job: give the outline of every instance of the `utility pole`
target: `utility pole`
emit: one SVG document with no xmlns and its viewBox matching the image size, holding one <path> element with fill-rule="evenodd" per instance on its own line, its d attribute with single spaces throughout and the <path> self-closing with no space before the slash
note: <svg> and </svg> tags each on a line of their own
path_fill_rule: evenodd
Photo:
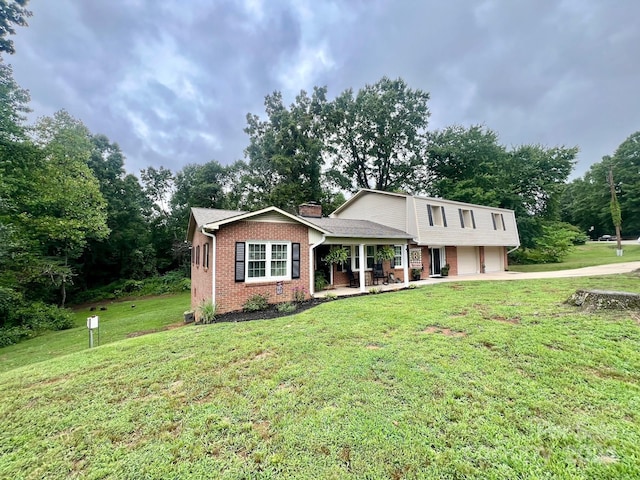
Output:
<svg viewBox="0 0 640 480">
<path fill-rule="evenodd" d="M 611 203 L 610 205 L 612 218 L 615 228 L 616 232 L 617 246 L 617 256 L 622 256 L 623 253 L 621 241 L 621 211 L 620 207 L 615 190 L 615 186 L 614 185 L 612 168 L 610 165 L 609 169 L 608 182 L 610 187 L 611 195 Z"/>
</svg>

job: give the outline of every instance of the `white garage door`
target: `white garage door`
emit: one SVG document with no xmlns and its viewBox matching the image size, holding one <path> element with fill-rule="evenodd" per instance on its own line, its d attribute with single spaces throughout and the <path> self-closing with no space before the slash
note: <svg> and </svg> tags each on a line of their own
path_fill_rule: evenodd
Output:
<svg viewBox="0 0 640 480">
<path fill-rule="evenodd" d="M 459 275 L 469 274 L 473 274 L 478 273 L 479 263 L 478 258 L 476 252 L 476 247 L 457 247 L 458 271 Z"/>
<path fill-rule="evenodd" d="M 485 247 L 485 272 L 499 272 L 504 270 L 503 259 L 503 247 Z"/>
</svg>

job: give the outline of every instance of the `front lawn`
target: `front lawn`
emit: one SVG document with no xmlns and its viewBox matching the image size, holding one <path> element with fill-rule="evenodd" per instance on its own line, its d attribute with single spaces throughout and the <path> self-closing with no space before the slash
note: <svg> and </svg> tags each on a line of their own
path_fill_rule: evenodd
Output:
<svg viewBox="0 0 640 480">
<path fill-rule="evenodd" d="M 640 478 L 640 316 L 634 312 L 585 313 L 562 302 L 579 287 L 640 291 L 636 274 L 604 277 L 502 282 L 450 282 L 403 291 L 328 302 L 294 316 L 262 321 L 191 326 L 125 340 L 0 373 L 0 478 L 49 478 L 181 478 L 310 478 L 396 479 L 407 478 L 508 479 L 521 478 Z"/>
<path fill-rule="evenodd" d="M 509 265 L 509 270 L 519 272 L 541 272 L 580 268 L 607 264 L 640 261 L 640 244 L 623 245 L 623 256 L 619 257 L 616 254 L 616 241 L 612 242 L 589 242 L 584 245 L 576 246 L 563 262 L 559 263 L 524 265 Z"/>
</svg>

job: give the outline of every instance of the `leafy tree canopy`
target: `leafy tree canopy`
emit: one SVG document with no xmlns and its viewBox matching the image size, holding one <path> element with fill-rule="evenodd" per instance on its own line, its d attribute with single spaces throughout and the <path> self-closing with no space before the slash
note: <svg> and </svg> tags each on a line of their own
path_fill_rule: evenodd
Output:
<svg viewBox="0 0 640 480">
<path fill-rule="evenodd" d="M 3 52 L 11 54 L 15 53 L 13 41 L 6 37 L 16 34 L 14 26 L 27 26 L 27 18 L 33 14 L 25 8 L 29 0 L 0 0 L 0 53 Z"/>
<path fill-rule="evenodd" d="M 355 191 L 362 187 L 388 191 L 412 188 L 425 151 L 425 134 L 430 113 L 427 105 L 429 94 L 420 90 L 412 90 L 402 78 L 394 80 L 384 77 L 380 81 L 362 88 L 355 96 L 352 89 L 346 90 L 335 99 L 328 108 L 326 124 L 330 157 L 332 161 L 332 177 L 344 190 Z"/>
</svg>

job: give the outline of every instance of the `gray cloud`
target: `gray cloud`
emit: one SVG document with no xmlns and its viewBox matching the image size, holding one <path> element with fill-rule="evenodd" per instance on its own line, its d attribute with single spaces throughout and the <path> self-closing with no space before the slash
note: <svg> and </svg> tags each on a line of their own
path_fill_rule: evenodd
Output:
<svg viewBox="0 0 640 480">
<path fill-rule="evenodd" d="M 34 113 L 47 116 L 64 107 L 93 130 L 119 143 L 127 157 L 127 170 L 134 172 L 151 164 L 178 170 L 188 163 L 202 163 L 214 158 L 225 164 L 241 158 L 248 139 L 243 131 L 247 112 L 262 114 L 264 96 L 279 89 L 290 102 L 301 88 L 310 91 L 314 85 L 327 85 L 331 97 L 352 86 L 355 90 L 384 76 L 404 78 L 412 87 L 431 92 L 432 128 L 480 123 L 498 132 L 503 144 L 579 145 L 581 152 L 576 174 L 582 174 L 590 164 L 613 152 L 628 135 L 640 129 L 640 97 L 635 90 L 640 82 L 640 65 L 637 59 L 640 31 L 636 26 L 640 4 L 634 0 L 529 0 L 385 1 L 203 0 L 191 1 L 57 0 L 53 2 L 30 2 L 34 14 L 29 25 L 14 37 L 17 53 L 6 60 L 14 65 L 16 80 L 31 91 Z"/>
</svg>

